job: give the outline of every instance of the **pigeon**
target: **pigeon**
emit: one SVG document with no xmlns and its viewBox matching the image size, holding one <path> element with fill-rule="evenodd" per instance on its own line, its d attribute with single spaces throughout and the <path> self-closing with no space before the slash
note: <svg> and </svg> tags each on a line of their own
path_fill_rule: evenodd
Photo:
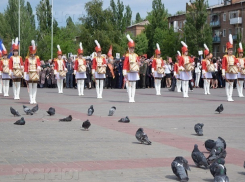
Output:
<svg viewBox="0 0 245 182">
<path fill-rule="evenodd" d="M 129 120 L 128 116 L 124 117 L 126 118 L 122 118 L 117 122 L 129 123 L 130 122 L 130 118 Z"/>
<path fill-rule="evenodd" d="M 225 149 L 221 147 L 215 146 L 211 151 L 211 152 L 207 159 L 209 162 L 212 161 L 216 160 L 217 159 L 221 158 L 225 159 L 226 155 L 227 154 Z"/>
<path fill-rule="evenodd" d="M 198 167 L 204 166 L 207 170 L 209 164 L 203 153 L 199 151 L 197 143 L 196 145 L 195 143 L 194 148 L 192 152 L 192 158 L 194 162 L 197 166 Z"/>
<path fill-rule="evenodd" d="M 55 109 L 51 107 L 50 107 L 48 111 L 46 111 L 50 116 L 55 115 Z"/>
<path fill-rule="evenodd" d="M 32 110 L 27 107 L 28 106 L 23 105 L 23 109 L 26 114 L 29 115 L 33 115 L 33 114 Z"/>
<path fill-rule="evenodd" d="M 214 182 L 229 182 L 229 179 L 227 175 L 226 177 L 226 169 L 222 164 L 218 164 L 220 165 L 217 165 L 215 170 L 216 172 L 216 174 L 214 178 Z"/>
<path fill-rule="evenodd" d="M 210 166 L 210 171 L 214 178 L 217 174 L 218 175 L 217 167 L 220 163 L 221 164 L 224 166 L 225 163 L 225 160 L 221 158 L 220 159 L 216 159 Z M 224 171 L 226 175 L 226 168 L 224 167 L 225 168 L 225 171 Z"/>
<path fill-rule="evenodd" d="M 206 140 L 204 144 L 206 149 L 208 149 L 206 150 L 210 152 L 212 149 L 213 148 L 217 145 L 216 144 L 214 140 L 209 139 L 207 140 Z"/>
<path fill-rule="evenodd" d="M 171 167 L 173 172 L 178 178 L 178 179 L 182 181 L 182 182 L 187 181 L 189 180 L 188 175 L 187 169 L 188 170 L 190 171 L 190 166 L 189 168 L 188 162 L 184 157 L 178 156 L 178 158 L 177 156 L 171 164 Z"/>
<path fill-rule="evenodd" d="M 216 146 L 219 147 L 223 147 L 221 148 L 226 149 L 226 143 L 224 139 L 220 137 L 218 137 L 218 139 L 216 141 Z"/>
<path fill-rule="evenodd" d="M 113 116 L 114 112 L 115 114 L 116 108 L 114 105 L 112 108 L 111 106 L 111 109 L 109 111 L 109 115 L 107 116 Z"/>
<path fill-rule="evenodd" d="M 139 128 L 136 132 L 136 134 L 135 135 L 137 140 L 142 144 L 144 144 L 151 145 L 151 141 L 149 141 L 148 136 L 144 133 L 143 128 Z"/>
<path fill-rule="evenodd" d="M 82 127 L 83 128 L 86 130 L 88 130 L 88 129 L 91 125 L 90 121 L 88 120 L 87 120 L 83 122 Z"/>
<path fill-rule="evenodd" d="M 72 121 L 72 116 L 70 114 L 68 117 L 61 119 L 58 121 L 63 121 L 68 122 Z"/>
<path fill-rule="evenodd" d="M 198 136 L 203 136 L 203 129 L 202 129 L 204 125 L 205 124 L 199 123 L 198 123 L 194 126 L 195 132 L 196 132 Z"/>
<path fill-rule="evenodd" d="M 219 105 L 215 111 L 219 112 L 219 115 L 224 109 L 222 103 L 220 106 Z"/>
<path fill-rule="evenodd" d="M 34 113 L 36 113 L 38 110 L 39 109 L 38 104 L 32 108 L 31 111 Z"/>
<path fill-rule="evenodd" d="M 25 125 L 25 121 L 23 117 L 21 119 L 16 121 L 14 124 L 17 125 Z"/>
<path fill-rule="evenodd" d="M 11 107 L 10 108 L 11 114 L 15 115 L 13 116 L 15 117 L 16 116 L 20 116 L 19 112 Z"/>
<path fill-rule="evenodd" d="M 93 116 L 91 115 L 95 112 L 94 111 L 93 105 L 91 105 L 88 110 L 88 116 Z"/>
</svg>

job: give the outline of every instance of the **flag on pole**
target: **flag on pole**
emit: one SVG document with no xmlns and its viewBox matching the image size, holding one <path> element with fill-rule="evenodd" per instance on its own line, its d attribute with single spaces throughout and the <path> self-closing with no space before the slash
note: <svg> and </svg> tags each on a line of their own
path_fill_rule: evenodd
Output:
<svg viewBox="0 0 245 182">
<path fill-rule="evenodd" d="M 111 45 L 109 50 L 107 54 L 109 58 L 110 57 L 112 56 L 112 45 Z"/>
</svg>

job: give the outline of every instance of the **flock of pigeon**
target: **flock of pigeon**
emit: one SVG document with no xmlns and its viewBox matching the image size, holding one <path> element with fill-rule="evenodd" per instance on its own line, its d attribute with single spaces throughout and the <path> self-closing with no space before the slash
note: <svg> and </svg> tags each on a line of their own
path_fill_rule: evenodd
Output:
<svg viewBox="0 0 245 182">
<path fill-rule="evenodd" d="M 229 182 L 229 178 L 226 174 L 227 171 L 225 165 L 224 167 L 225 162 L 225 158 L 227 154 L 226 149 L 226 143 L 224 139 L 220 137 L 215 141 L 210 139 L 204 143 L 205 147 L 211 154 L 206 158 L 204 154 L 198 150 L 198 144 L 195 144 L 191 156 L 196 166 L 200 168 L 203 167 L 206 169 L 210 168 L 209 169 L 214 178 L 214 182 Z M 185 158 L 181 156 L 177 156 L 171 164 L 172 171 L 178 178 L 182 182 L 186 182 L 189 180 L 188 173 L 188 169 L 190 172 L 190 168 L 188 162 Z M 135 136 L 138 141 L 142 144 L 151 145 L 151 142 L 148 137 L 144 132 L 143 128 L 139 128 L 136 132 Z M 38 111 L 38 105 L 37 105 L 31 109 L 24 105 L 23 104 L 23 109 L 26 115 L 32 115 Z M 203 128 L 204 124 L 198 122 L 194 127 L 195 132 L 199 136 L 203 136 Z M 91 125 L 90 121 L 86 119 L 83 123 L 81 127 L 88 131 L 88 130 Z M 61 122 L 68 122 L 72 121 L 72 117 L 70 114 L 68 117 L 58 120 Z M 23 117 L 14 123 L 16 125 L 25 125 L 25 121 Z M 121 118 L 118 122 L 127 123 L 131 122 L 127 115 L 125 118 Z M 94 112 L 93 104 L 88 109 L 87 115 L 92 116 Z M 11 113 L 15 116 L 20 116 L 19 112 L 10 106 Z M 55 108 L 50 107 L 47 113 L 51 116 L 55 115 Z M 115 106 L 110 108 L 108 116 L 113 116 L 116 110 Z M 215 110 L 220 114 L 224 109 L 222 104 Z"/>
</svg>

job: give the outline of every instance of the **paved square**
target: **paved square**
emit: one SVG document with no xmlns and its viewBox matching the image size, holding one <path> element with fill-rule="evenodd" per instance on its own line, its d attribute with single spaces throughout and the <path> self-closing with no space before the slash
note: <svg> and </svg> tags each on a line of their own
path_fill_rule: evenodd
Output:
<svg viewBox="0 0 245 182">
<path fill-rule="evenodd" d="M 235 88 L 233 98 L 235 102 L 227 103 L 224 89 L 211 90 L 211 95 L 204 95 L 202 89 L 196 89 L 189 94 L 190 98 L 182 98 L 182 93 L 170 92 L 162 88 L 162 96 L 155 96 L 155 89 L 136 89 L 136 103 L 128 103 L 128 98 L 126 90 L 108 89 L 103 90 L 103 99 L 96 99 L 96 90 L 85 90 L 85 96 L 77 97 L 77 89 L 64 89 L 64 94 L 58 94 L 56 89 L 38 89 L 37 100 L 40 109 L 37 114 L 30 116 L 25 115 L 22 108 L 22 104 L 32 107 L 28 102 L 28 94 L 26 88 L 21 88 L 20 100 L 16 101 L 11 97 L 7 98 L 0 96 L 0 145 L 0 182 L 24 181 L 29 182 L 35 181 L 98 182 L 171 182 L 178 181 L 171 169 L 171 162 L 177 156 L 182 156 L 188 159 L 191 169 L 189 173 L 190 182 L 213 181 L 213 177 L 208 170 L 196 168 L 191 158 L 191 154 L 194 144 L 198 144 L 201 151 L 207 156 L 209 156 L 203 145 L 204 141 L 208 139 L 216 139 L 219 135 L 227 141 L 227 153 L 226 163 L 227 173 L 231 181 L 245 181 L 245 170 L 243 166 L 245 158 L 244 134 L 245 122 L 245 98 L 239 98 Z M 142 126 L 152 142 L 151 146 L 142 145 L 138 143 L 135 137 L 135 131 Z M 26 121 L 26 126 L 17 126 L 12 124 L 19 118 L 11 116 L 9 109 L 10 105 L 18 110 Z M 199 122 L 204 123 L 204 136 L 195 136 L 194 125 Z M 89 131 L 84 131 L 79 128 L 87 118 L 92 124 Z M 221 115 L 213 112 L 221 102 L 224 106 L 224 111 Z M 72 122 L 58 122 L 58 119 L 67 117 L 70 113 L 73 117 Z M 119 118 L 129 116 L 131 122 L 127 124 L 118 123 Z M 46 113 L 49 107 L 55 107 L 56 115 L 49 117 Z M 93 116 L 87 116 L 87 110 L 90 105 L 94 105 L 95 112 Z M 114 116 L 108 117 L 108 112 L 111 106 L 116 106 L 117 110 Z M 9 94 L 12 96 L 12 87 Z"/>
</svg>

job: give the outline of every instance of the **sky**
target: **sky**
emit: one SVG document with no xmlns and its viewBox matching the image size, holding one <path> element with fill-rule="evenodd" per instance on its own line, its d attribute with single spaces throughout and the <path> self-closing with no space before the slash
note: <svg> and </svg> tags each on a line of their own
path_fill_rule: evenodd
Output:
<svg viewBox="0 0 245 182">
<path fill-rule="evenodd" d="M 74 22 L 78 22 L 78 18 L 86 14 L 85 10 L 84 9 L 84 5 L 90 0 L 53 0 L 54 6 L 54 17 L 58 22 L 59 26 L 65 26 L 66 24 L 66 19 L 70 16 L 71 16 Z M 147 12 L 151 11 L 152 7 L 152 0 L 121 0 L 124 4 L 125 5 L 130 5 L 131 8 L 133 13 L 132 16 L 132 20 L 134 20 L 137 12 L 139 12 L 142 18 L 144 18 L 147 16 Z M 174 14 L 178 11 L 181 10 L 185 11 L 186 2 L 189 2 L 189 0 L 162 0 L 166 8 L 170 14 Z M 0 3 L 0 12 L 4 12 L 7 6 L 8 2 L 8 0 L 1 0 Z M 30 3 L 33 9 L 34 15 L 35 13 L 35 9 L 38 4 L 39 4 L 40 0 L 28 0 Z M 209 0 L 209 5 L 219 4 L 222 0 Z M 103 7 L 107 9 L 110 5 L 110 0 L 104 0 Z M 113 1 L 117 2 L 117 0 Z M 26 3 L 27 0 L 25 0 Z"/>
</svg>

